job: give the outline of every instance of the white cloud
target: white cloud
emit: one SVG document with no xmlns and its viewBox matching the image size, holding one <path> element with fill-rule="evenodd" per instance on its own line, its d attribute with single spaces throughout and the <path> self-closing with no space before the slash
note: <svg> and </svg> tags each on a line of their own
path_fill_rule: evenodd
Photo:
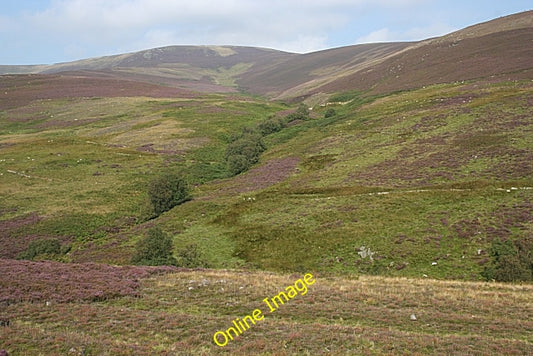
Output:
<svg viewBox="0 0 533 356">
<path fill-rule="evenodd" d="M 356 39 L 355 43 L 361 44 L 365 43 L 388 42 L 394 41 L 395 34 L 393 34 L 388 28 L 384 28 L 379 30 L 370 33 L 357 39 Z"/>
<path fill-rule="evenodd" d="M 414 27 L 404 31 L 393 31 L 388 28 L 383 28 L 372 32 L 364 36 L 357 38 L 354 42 L 359 44 L 366 43 L 386 42 L 405 41 L 417 41 L 447 34 L 456 30 L 456 29 L 448 25 L 440 23 L 434 24 L 427 27 Z"/>
<path fill-rule="evenodd" d="M 421 28 L 419 27 L 415 27 L 405 32 L 405 36 L 410 39 L 417 40 L 427 39 L 433 37 L 441 36 L 453 32 L 459 29 L 443 23 L 435 23 L 429 26 Z"/>
<path fill-rule="evenodd" d="M 402 14 L 409 23 L 421 23 L 410 18 L 421 6 L 434 3 L 428 0 L 217 0 L 51 0 L 47 9 L 32 12 L 24 11 L 9 20 L 24 31 L 11 31 L 9 46 L 23 57 L 23 52 L 11 43 L 22 43 L 24 48 L 34 48 L 37 41 L 41 51 L 25 55 L 24 60 L 43 62 L 65 61 L 87 57 L 121 53 L 168 45 L 242 45 L 266 47 L 295 52 L 309 52 L 336 46 L 353 44 L 352 39 L 378 23 L 382 29 L 361 37 L 354 43 L 413 39 L 441 33 L 434 29 L 422 28 L 399 32 L 396 26 Z M 0 29 L 6 27 L 7 22 L 0 20 Z M 9 36 L 0 34 L 0 41 Z M 8 56 L 0 57 L 0 61 L 5 61 Z"/>
<path fill-rule="evenodd" d="M 73 41 L 87 43 L 87 45 L 121 43 L 121 49 L 131 50 L 171 44 L 232 44 L 255 45 L 301 52 L 321 49 L 327 46 L 328 32 L 340 28 L 348 22 L 351 16 L 365 6 L 378 4 L 382 6 L 401 6 L 418 3 L 422 0 L 273 0 L 269 1 L 257 0 L 64 0 L 55 0 L 47 10 L 26 17 L 27 22 L 39 31 L 49 32 L 53 36 L 69 37 Z"/>
</svg>

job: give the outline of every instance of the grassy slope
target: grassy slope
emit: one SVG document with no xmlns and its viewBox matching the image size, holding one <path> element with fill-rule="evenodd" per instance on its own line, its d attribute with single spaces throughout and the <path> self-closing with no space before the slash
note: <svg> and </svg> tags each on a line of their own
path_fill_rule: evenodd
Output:
<svg viewBox="0 0 533 356">
<path fill-rule="evenodd" d="M 530 82 L 495 84 L 472 83 L 435 86 L 380 98 L 362 106 L 355 103 L 337 106 L 338 116 L 328 119 L 316 119 L 294 126 L 267 138 L 271 149 L 262 158 L 265 166 L 277 167 L 265 171 L 280 171 L 279 183 L 254 190 L 258 168 L 235 179 L 199 187 L 197 199 L 167 213 L 159 220 L 168 231 L 177 232 L 176 244 L 179 249 L 192 242 L 198 243 L 209 258 L 221 260 L 217 243 L 223 236 L 230 237 L 235 254 L 255 267 L 281 271 L 304 271 L 310 269 L 343 274 L 357 272 L 407 276 L 476 280 L 488 261 L 488 252 L 492 239 L 529 238 L 532 233 L 532 174 L 531 97 L 533 88 Z M 375 253 L 373 262 L 358 255 L 363 245 Z M 227 239 L 222 245 L 228 248 Z"/>
<path fill-rule="evenodd" d="M 488 260 L 488 249 L 493 238 L 532 238 L 533 199 L 532 81 L 501 81 L 493 80 L 439 85 L 377 97 L 351 92 L 331 98 L 338 115 L 324 120 L 325 107 L 316 107 L 310 121 L 300 122 L 266 138 L 268 149 L 254 169 L 233 179 L 223 179 L 226 174 L 222 159 L 229 135 L 287 107 L 283 105 L 235 94 L 188 95 L 163 98 L 170 88 L 153 91 L 160 98 L 97 96 L 83 89 L 84 97 L 62 97 L 55 86 L 50 97 L 31 96 L 42 91 L 43 82 L 16 85 L 27 94 L 18 101 L 4 100 L 0 117 L 0 258 L 12 258 L 37 237 L 56 237 L 73 248 L 64 261 L 127 264 L 137 238 L 156 223 L 173 236 L 177 251 L 194 241 L 212 268 L 255 268 L 278 272 L 192 271 L 145 279 L 141 296 L 45 305 L 46 299 L 0 305 L 0 318 L 10 318 L 10 327 L 0 327 L 0 347 L 16 354 L 110 354 L 206 354 L 222 351 L 232 354 L 266 353 L 402 354 L 531 353 L 531 285 L 507 285 L 435 280 L 452 278 L 476 281 Z M 298 297 L 222 350 L 212 343 L 212 334 L 261 305 L 262 298 L 275 294 L 308 271 L 318 275 L 318 280 L 305 297 Z M 148 180 L 167 167 L 180 168 L 194 185 L 194 199 L 149 222 L 141 223 L 147 211 L 145 189 Z M 373 260 L 359 256 L 362 245 L 374 252 Z M 220 73 L 220 79 L 231 85 L 232 73 Z M 90 90 L 98 78 L 86 82 Z M 53 278 L 50 287 L 57 292 Z"/>
<path fill-rule="evenodd" d="M 58 237 L 65 243 L 72 243 L 74 248 L 68 260 L 87 260 L 126 263 L 130 255 L 121 246 L 129 241 L 116 234 L 129 229 L 147 214 L 146 199 L 146 185 L 149 180 L 167 168 L 182 170 L 192 184 L 199 184 L 211 179 L 227 176 L 223 158 L 228 136 L 284 107 L 276 104 L 269 104 L 242 96 L 227 96 L 214 94 L 185 99 L 127 98 L 83 98 L 35 100 L 0 112 L 0 150 L 2 154 L 0 161 L 0 213 L 0 237 L 5 245 L 1 257 L 12 258 L 27 246 L 30 240 L 40 237 Z M 143 228 L 135 230 L 141 235 Z"/>
<path fill-rule="evenodd" d="M 65 260 L 127 263 L 135 240 L 150 226 L 157 223 L 174 236 L 177 251 L 195 242 L 212 267 L 238 267 L 243 265 L 279 271 L 319 270 L 330 273 L 361 273 L 476 280 L 488 260 L 488 250 L 493 239 L 527 238 L 532 232 L 532 174 L 530 82 L 445 84 L 383 97 L 365 99 L 352 92 L 353 102 L 336 106 L 339 115 L 323 120 L 321 108 L 316 108 L 315 119 L 295 125 L 265 139 L 270 149 L 263 156 L 261 165 L 240 176 L 203 185 L 199 184 L 225 176 L 224 149 L 229 135 L 286 107 L 245 97 L 214 95 L 188 99 L 112 98 L 40 100 L 2 113 L 1 207 L 2 257 L 12 258 L 34 238 L 57 237 L 74 247 Z M 182 170 L 194 185 L 194 200 L 144 224 L 140 224 L 147 213 L 145 184 L 167 166 Z M 374 252 L 374 262 L 359 256 L 362 245 Z"/>
<path fill-rule="evenodd" d="M 530 286 L 376 277 L 361 277 L 357 279 L 327 278 L 317 275 L 315 283 L 309 287 L 306 296 L 298 295 L 271 314 L 263 301 L 292 284 L 303 275 L 277 275 L 261 272 L 252 273 L 219 270 L 182 272 L 144 279 L 138 297 L 128 296 L 98 302 L 48 303 L 44 300 L 11 304 L 1 310 L 0 317 L 10 320 L 10 327 L 0 327 L 0 349 L 5 348 L 12 354 L 83 355 L 191 355 L 224 354 L 240 355 L 261 354 L 289 355 L 294 354 L 365 354 L 370 355 L 399 354 L 530 354 L 533 350 L 530 337 L 533 315 Z M 223 348 L 214 344 L 212 340 L 214 332 L 227 329 L 235 318 L 248 315 L 258 307 L 266 317 Z M 413 313 L 417 320 L 410 320 Z"/>
</svg>

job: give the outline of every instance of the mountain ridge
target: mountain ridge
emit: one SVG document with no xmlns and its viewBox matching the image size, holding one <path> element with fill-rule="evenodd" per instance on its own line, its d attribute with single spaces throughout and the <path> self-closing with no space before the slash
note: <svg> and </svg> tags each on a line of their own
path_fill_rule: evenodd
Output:
<svg viewBox="0 0 533 356">
<path fill-rule="evenodd" d="M 516 75 L 518 71 L 531 71 L 533 66 L 527 61 L 533 54 L 532 46 L 523 46 L 533 40 L 533 11 L 526 11 L 467 27 L 443 36 L 415 42 L 395 42 L 352 45 L 303 54 L 299 54 L 264 48 L 236 46 L 169 46 L 122 54 L 49 65 L 25 66 L 0 66 L 0 73 L 26 73 L 55 74 L 69 72 L 89 71 L 103 75 L 176 87 L 187 87 L 201 91 L 195 84 L 199 83 L 215 85 L 210 90 L 228 91 L 224 86 L 279 100 L 301 100 L 306 99 L 312 103 L 323 103 L 332 92 L 348 90 L 356 90 L 380 93 L 413 88 L 431 84 L 473 79 L 496 74 L 511 73 L 519 79 L 524 76 Z M 457 66 L 463 62 L 467 62 L 463 68 Z"/>
</svg>

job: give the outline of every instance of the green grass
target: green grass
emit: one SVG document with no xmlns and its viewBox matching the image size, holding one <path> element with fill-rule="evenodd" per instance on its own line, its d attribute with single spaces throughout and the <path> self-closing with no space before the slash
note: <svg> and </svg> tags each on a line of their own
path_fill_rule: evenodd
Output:
<svg viewBox="0 0 533 356">
<path fill-rule="evenodd" d="M 36 213 L 43 218 L 38 224 L 10 229 L 12 236 L 32 234 L 39 236 L 60 236 L 78 241 L 113 240 L 108 228 L 117 225 L 117 221 L 132 218 L 141 221 L 146 214 L 146 186 L 150 179 L 169 167 L 181 171 L 190 184 L 194 185 L 229 176 L 223 158 L 228 135 L 284 108 L 279 105 L 256 101 L 244 96 L 228 102 L 223 95 L 210 95 L 193 100 L 158 100 L 142 98 L 100 98 L 35 101 L 26 106 L 2 112 L 0 144 L 2 153 L 0 164 L 1 195 L 0 209 L 4 223 L 31 213 Z M 85 246 L 81 243 L 74 247 L 81 249 Z"/>
<path fill-rule="evenodd" d="M 349 93 L 355 99 L 346 105 L 334 104 L 337 115 L 324 119 L 325 106 L 313 109 L 311 117 L 264 138 L 267 149 L 252 170 L 230 178 L 224 160 L 225 148 L 234 134 L 288 108 L 284 105 L 246 96 L 211 95 L 190 99 L 106 98 L 38 101 L 0 113 L 0 230 L 4 254 L 21 252 L 33 239 L 56 238 L 71 251 L 56 258 L 64 262 L 130 263 L 136 241 L 156 224 L 173 237 L 175 255 L 193 243 L 211 270 L 182 271 L 145 280 L 138 296 L 70 303 L 40 300 L 1 305 L 0 318 L 10 319 L 10 327 L 0 326 L 0 347 L 12 354 L 146 355 L 161 354 L 368 354 L 531 354 L 531 284 L 480 283 L 482 270 L 490 263 L 490 249 L 493 239 L 529 239 L 533 231 L 532 129 L 531 82 L 492 84 L 439 85 L 380 97 L 364 97 L 359 93 Z M 316 284 L 222 349 L 211 342 L 214 332 L 227 329 L 235 318 L 245 316 L 308 271 L 318 276 Z M 146 191 L 148 181 L 167 169 L 179 170 L 190 183 L 193 199 L 151 220 Z"/>
<path fill-rule="evenodd" d="M 533 186 L 529 161 L 533 145 L 528 118 L 532 113 L 528 102 L 532 89 L 530 82 L 479 85 L 472 90 L 472 83 L 440 85 L 378 97 L 365 97 L 360 93 L 348 93 L 356 99 L 346 105 L 333 105 L 338 115 L 324 119 L 325 107 L 316 107 L 311 118 L 265 137 L 267 149 L 257 167 L 288 157 L 296 157 L 300 162 L 284 180 L 258 190 L 254 170 L 230 179 L 223 157 L 231 136 L 288 107 L 258 98 L 212 95 L 191 99 L 105 98 L 40 101 L 1 114 L 11 120 L 2 120 L 1 209 L 4 222 L 35 212 L 43 218 L 37 225 L 14 228 L 14 235 L 60 236 L 75 241 L 71 260 L 102 254 L 101 262 L 125 263 L 134 243 L 154 223 L 174 236 L 176 252 L 195 242 L 212 267 L 246 267 L 283 271 L 301 271 L 310 268 L 333 274 L 359 273 L 477 280 L 488 261 L 487 252 L 493 238 L 525 238 L 531 233 L 530 206 L 532 189 L 506 190 Z M 167 168 L 178 169 L 192 185 L 194 199 L 148 222 L 146 187 L 148 180 Z M 375 252 L 373 261 L 359 257 L 361 245 Z M 43 111 L 47 116 L 35 122 L 24 118 Z M 117 259 L 108 256 L 121 247 Z M 240 193 L 243 185 L 252 191 Z"/>
<path fill-rule="evenodd" d="M 252 194 L 255 200 L 249 203 L 240 196 L 216 198 L 216 188 L 203 187 L 199 194 L 221 203 L 211 220 L 193 222 L 190 231 L 222 230 L 235 244 L 235 255 L 255 268 L 283 271 L 300 271 L 310 268 L 334 274 L 364 273 L 403 276 L 477 280 L 489 259 L 488 252 L 492 240 L 498 238 L 525 239 L 531 233 L 530 214 L 531 189 L 506 190 L 512 187 L 531 187 L 533 183 L 526 161 L 533 145 L 526 133 L 532 124 L 521 117 L 531 111 L 522 99 L 532 91 L 530 86 L 517 84 L 511 93 L 507 85 L 486 86 L 468 94 L 478 98 L 463 102 L 464 88 L 456 85 L 440 85 L 434 87 L 377 98 L 374 102 L 357 107 L 337 106 L 339 114 L 333 119 L 317 118 L 288 128 L 265 138 L 270 149 L 261 157 L 264 162 L 290 156 L 300 157 L 299 170 L 282 183 Z M 169 213 L 178 220 L 197 204 L 193 201 Z M 373 262 L 358 256 L 362 245 L 375 252 Z M 195 241 L 196 234 L 187 234 L 187 228 L 179 240 Z M 234 180 L 227 180 L 223 185 L 232 186 Z"/>
</svg>

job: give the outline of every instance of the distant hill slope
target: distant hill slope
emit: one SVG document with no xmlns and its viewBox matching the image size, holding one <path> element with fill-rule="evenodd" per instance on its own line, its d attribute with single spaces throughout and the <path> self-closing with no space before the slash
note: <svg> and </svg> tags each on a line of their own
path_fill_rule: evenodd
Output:
<svg viewBox="0 0 533 356">
<path fill-rule="evenodd" d="M 425 43 L 398 54 L 374 66 L 370 70 L 360 71 L 336 80 L 316 89 L 310 92 L 333 92 L 341 90 L 371 90 L 375 93 L 385 93 L 398 90 L 412 89 L 427 85 L 499 76 L 506 76 L 510 79 L 525 79 L 533 76 L 533 27 L 494 33 L 473 38 L 449 37 Z"/>
<path fill-rule="evenodd" d="M 301 100 L 307 98 L 315 103 L 326 101 L 331 93 L 354 90 L 382 93 L 419 87 L 427 85 L 502 75 L 518 79 L 531 77 L 533 67 L 533 11 L 528 11 L 472 26 L 445 36 L 418 42 L 366 44 L 338 48 L 305 54 L 297 54 L 261 48 L 230 46 L 174 46 L 152 49 L 138 52 L 51 65 L 25 66 L 0 66 L 0 73 L 60 73 L 80 76 L 79 71 L 84 71 L 82 75 L 97 75 L 203 91 L 224 91 L 239 88 L 248 92 L 282 100 Z"/>
<path fill-rule="evenodd" d="M 507 75 L 519 79 L 531 77 L 533 66 L 533 10 L 475 25 L 442 37 L 411 43 L 399 43 L 359 45 L 313 53 L 293 58 L 270 70 L 244 74 L 238 83 L 248 90 L 261 94 L 268 94 L 279 99 L 299 98 L 350 90 L 371 91 L 381 93 L 417 88 L 426 85 L 487 77 L 495 75 Z M 272 90 L 273 85 L 267 88 L 265 84 L 277 80 L 278 88 L 277 93 Z M 253 83 L 261 83 L 262 87 Z"/>
<path fill-rule="evenodd" d="M 66 71 L 93 70 L 98 71 L 112 70 L 119 68 L 142 68 L 165 67 L 171 68 L 177 64 L 190 66 L 203 69 L 216 69 L 222 67 L 231 67 L 239 63 L 257 62 L 261 64 L 275 64 L 282 60 L 298 55 L 275 50 L 250 47 L 228 46 L 170 46 L 150 49 L 132 53 L 85 59 L 76 61 L 49 65 L 37 65 L 23 66 L 19 65 L 9 66 L 0 66 L 0 72 L 7 74 L 30 73 L 56 73 Z"/>
<path fill-rule="evenodd" d="M 281 99 L 289 98 L 304 97 L 314 88 L 369 68 L 398 53 L 409 47 L 410 43 L 386 43 L 382 44 L 370 44 L 350 46 L 295 56 L 276 66 L 247 71 L 241 76 L 237 82 L 244 89 L 251 92 Z"/>
</svg>

